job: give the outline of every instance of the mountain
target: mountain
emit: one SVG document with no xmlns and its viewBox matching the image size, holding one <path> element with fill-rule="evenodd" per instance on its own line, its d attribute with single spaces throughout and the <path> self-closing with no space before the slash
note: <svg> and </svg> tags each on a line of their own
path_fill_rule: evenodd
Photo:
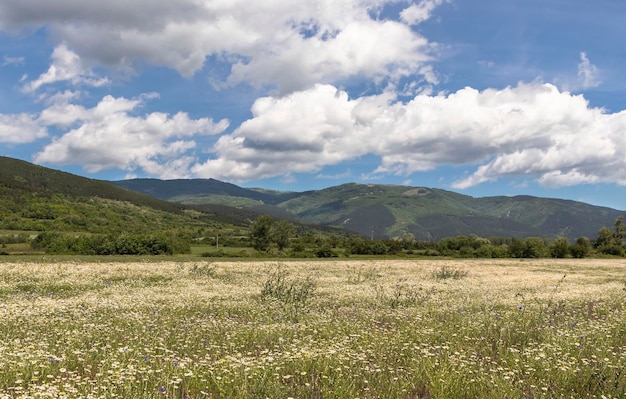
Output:
<svg viewBox="0 0 626 399">
<path fill-rule="evenodd" d="M 148 195 L 122 188 L 109 182 L 91 179 L 39 166 L 23 161 L 7 157 L 0 157 L 0 230 L 61 231 L 101 233 L 163 231 L 175 229 L 181 231 L 193 228 L 203 228 L 221 223 L 240 225 L 248 224 L 247 220 L 256 218 L 259 214 L 252 211 L 223 206 L 205 205 L 197 207 L 161 200 Z"/>
<path fill-rule="evenodd" d="M 181 179 L 169 180 L 147 179 L 133 179 L 111 182 L 115 185 L 146 194 L 156 198 L 173 202 L 198 203 L 208 203 L 202 200 L 204 195 L 208 194 L 214 199 L 209 203 L 216 203 L 218 197 L 230 198 L 231 202 L 234 198 L 246 199 L 245 203 L 254 205 L 256 203 L 276 204 L 290 198 L 293 194 L 262 190 L 255 190 L 247 189 L 228 183 L 223 182 L 213 179 L 199 179 L 189 180 Z"/>
<path fill-rule="evenodd" d="M 123 187 L 125 182 L 110 182 L 86 178 L 60 171 L 35 165 L 21 160 L 0 156 L 0 230 L 23 231 L 60 231 L 76 233 L 105 234 L 126 232 L 131 233 L 164 233 L 196 238 L 219 231 L 220 235 L 246 236 L 251 222 L 263 214 L 271 214 L 278 218 L 290 219 L 295 222 L 299 230 L 322 234 L 344 234 L 345 230 L 324 226 L 312 226 L 301 223 L 285 210 L 271 205 L 264 205 L 264 201 L 269 201 L 273 198 L 280 202 L 291 197 L 290 193 L 280 193 L 261 190 L 256 192 L 213 180 L 196 181 L 190 186 L 188 181 L 165 181 L 156 180 L 136 181 L 143 185 L 141 190 L 131 190 Z M 192 199 L 209 189 L 226 199 L 243 198 L 255 206 L 241 207 L 229 206 L 232 202 L 214 204 Z M 189 204 L 159 199 L 168 191 L 191 190 Z M 140 193 L 144 189 L 148 194 Z"/>
<path fill-rule="evenodd" d="M 173 180 L 139 179 L 109 182 L 86 178 L 6 157 L 0 157 L 0 229 L 19 230 L 50 230 L 99 233 L 126 231 L 152 231 L 201 229 L 222 224 L 246 226 L 262 213 L 293 222 L 330 228 L 341 228 L 373 238 L 390 238 L 410 234 L 421 240 L 437 240 L 445 237 L 474 234 L 484 237 L 549 237 L 564 236 L 572 240 L 582 236 L 595 238 L 601 226 L 612 226 L 615 220 L 626 212 L 574 201 L 526 196 L 476 198 L 440 189 L 394 185 L 348 184 L 305 192 L 283 192 L 261 189 L 249 189 L 212 179 Z"/>
<path fill-rule="evenodd" d="M 130 189 L 157 196 L 161 199 L 186 204 L 228 204 L 306 223 L 343 228 L 373 238 L 390 238 L 410 234 L 420 240 L 436 240 L 447 237 L 474 234 L 484 237 L 523 237 L 536 236 L 550 238 L 562 235 L 572 240 L 582 236 L 595 238 L 599 229 L 604 226 L 612 226 L 616 218 L 625 212 L 575 201 L 524 196 L 507 197 L 503 196 L 478 198 L 435 188 L 350 183 L 325 189 L 295 193 L 243 188 L 230 184 L 211 179 L 205 180 L 200 179 L 165 181 L 153 179 L 133 179 L 113 183 Z"/>
<path fill-rule="evenodd" d="M 170 212 L 176 212 L 187 207 L 167 201 L 158 200 L 151 196 L 139 193 L 135 190 L 125 190 L 108 182 L 86 178 L 60 171 L 35 165 L 21 160 L 0 156 L 0 187 L 4 196 L 22 194 L 26 192 L 45 197 L 57 194 L 75 197 L 96 197 L 130 202 L 139 205 L 152 207 Z"/>
</svg>

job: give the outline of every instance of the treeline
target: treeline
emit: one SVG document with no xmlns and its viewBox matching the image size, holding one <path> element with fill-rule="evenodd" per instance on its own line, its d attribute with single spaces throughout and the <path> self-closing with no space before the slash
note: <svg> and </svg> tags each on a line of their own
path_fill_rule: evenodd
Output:
<svg viewBox="0 0 626 399">
<path fill-rule="evenodd" d="M 238 252 L 244 256 L 270 256 L 304 258 L 310 257 L 325 258 L 356 255 L 379 256 L 441 256 L 467 258 L 583 258 L 593 256 L 626 256 L 626 228 L 623 217 L 619 217 L 612 228 L 602 227 L 594 240 L 582 236 L 572 243 L 565 237 L 547 239 L 538 237 L 518 238 L 483 238 L 475 235 L 451 237 L 436 241 L 418 241 L 408 234 L 398 239 L 374 240 L 347 234 L 328 233 L 283 221 L 277 221 L 268 216 L 261 216 L 246 229 L 236 230 L 225 230 L 214 227 L 165 231 L 158 233 L 149 232 L 139 233 L 134 232 L 99 234 L 82 234 L 45 231 L 32 238 L 23 233 L 15 235 L 0 237 L 0 247 L 4 248 L 18 242 L 29 242 L 32 250 L 53 254 L 110 255 L 166 255 L 191 253 L 191 245 L 208 245 L 243 248 Z M 206 256 L 233 256 L 233 251 L 206 251 Z M 251 247 L 257 251 L 251 252 L 243 249 Z"/>
<path fill-rule="evenodd" d="M 451 237 L 436 241 L 416 241 L 410 236 L 389 240 L 370 240 L 360 237 L 347 237 L 308 235 L 292 236 L 296 229 L 288 222 L 277 222 L 268 216 L 262 216 L 254 222 L 250 231 L 251 244 L 257 250 L 275 255 L 282 254 L 295 257 L 331 257 L 357 255 L 403 255 L 444 256 L 468 258 L 581 258 L 606 255 L 626 256 L 626 246 L 623 241 L 626 237 L 626 228 L 623 217 L 619 217 L 615 222 L 613 229 L 604 227 L 599 230 L 598 237 L 594 240 L 582 236 L 572 243 L 566 238 L 547 239 L 538 237 L 516 238 L 482 238 L 475 235 Z"/>
<path fill-rule="evenodd" d="M 69 254 L 92 255 L 171 255 L 175 253 L 190 253 L 190 241 L 173 236 L 150 234 L 91 235 L 84 235 L 76 236 L 54 232 L 43 232 L 31 241 L 31 247 L 35 250 L 43 251 L 48 254 Z"/>
<path fill-rule="evenodd" d="M 592 242 L 587 238 L 581 237 L 572 244 L 563 236 L 553 240 L 536 237 L 529 237 L 524 239 L 514 238 L 497 238 L 485 239 L 470 235 L 444 239 L 438 242 L 435 247 L 438 255 L 468 258 L 563 258 L 567 257 L 584 258 L 591 255 L 593 250 Z"/>
<path fill-rule="evenodd" d="M 567 257 L 582 258 L 604 253 L 596 249 L 591 240 L 582 237 L 572 244 L 565 238 L 561 237 L 554 240 L 545 239 L 537 237 L 529 237 L 524 239 L 512 238 L 496 238 L 486 239 L 474 235 L 446 238 L 439 241 L 381 240 L 370 240 L 362 238 L 349 238 L 325 240 L 320 238 L 313 244 L 301 238 L 295 239 L 285 253 L 295 257 L 331 257 L 357 255 L 381 255 L 400 256 L 405 255 L 428 256 L 442 256 L 464 258 L 563 258 Z"/>
</svg>

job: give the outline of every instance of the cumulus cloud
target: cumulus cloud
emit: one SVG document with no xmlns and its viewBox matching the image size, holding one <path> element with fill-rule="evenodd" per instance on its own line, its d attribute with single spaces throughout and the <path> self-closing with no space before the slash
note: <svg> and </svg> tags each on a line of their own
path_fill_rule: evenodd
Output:
<svg viewBox="0 0 626 399">
<path fill-rule="evenodd" d="M 106 78 L 97 77 L 93 72 L 84 67 L 79 56 L 68 48 L 64 43 L 55 48 L 52 54 L 52 63 L 47 71 L 34 80 L 24 85 L 24 90 L 28 92 L 34 91 L 45 85 L 63 81 L 68 81 L 74 85 L 83 85 L 97 87 L 107 84 L 110 81 Z"/>
<path fill-rule="evenodd" d="M 156 2 L 147 0 L 91 2 L 72 0 L 22 0 L 0 3 L 0 30 L 15 30 L 45 26 L 64 43 L 57 48 L 57 65 L 30 84 L 31 90 L 53 81 L 80 76 L 88 83 L 95 83 L 88 75 L 77 73 L 70 49 L 82 58 L 101 65 L 129 68 L 146 61 L 153 64 L 172 68 L 188 77 L 200 71 L 207 56 L 215 56 L 233 67 L 228 80 L 229 84 L 248 83 L 258 86 L 268 85 L 277 87 L 284 93 L 309 87 L 313 82 L 332 83 L 344 78 L 357 76 L 378 79 L 421 74 L 434 46 L 409 27 L 426 19 L 441 0 L 425 0 L 402 11 L 403 22 L 375 19 L 376 11 L 398 0 L 322 0 L 303 2 L 224 0 L 209 1 L 179 0 Z"/>
<path fill-rule="evenodd" d="M 455 188 L 466 188 L 506 176 L 529 176 L 550 187 L 595 182 L 626 184 L 625 140 L 626 112 L 613 113 L 590 107 L 584 97 L 560 90 L 549 84 L 536 83 L 479 91 L 468 87 L 449 94 L 433 95 L 438 77 L 430 62 L 438 46 L 419 34 L 416 26 L 431 18 L 435 9 L 447 0 L 318 0 L 301 2 L 225 0 L 197 1 L 110 0 L 102 2 L 71 0 L 24 0 L 0 2 L 0 32 L 45 29 L 57 43 L 48 69 L 35 78 L 23 77 L 22 90 L 33 93 L 47 86 L 73 86 L 65 92 L 47 90 L 39 113 L 0 114 L 0 143 L 27 143 L 60 132 L 35 158 L 36 162 L 83 165 L 89 172 L 118 168 L 164 178 L 198 176 L 243 181 L 278 176 L 290 179 L 299 172 L 325 177 L 324 169 L 369 154 L 380 160 L 369 176 L 408 175 L 446 165 L 465 165 L 472 171 L 454 183 Z M 109 81 L 93 72 L 99 65 L 130 70 L 149 64 L 171 68 L 188 78 L 204 68 L 207 57 L 227 67 L 227 73 L 214 79 L 226 87 L 245 83 L 277 94 L 257 99 L 251 109 L 253 116 L 227 135 L 228 120 L 216 122 L 208 118 L 193 119 L 184 113 L 140 112 L 153 93 L 133 98 L 106 96 L 92 108 L 79 104 L 80 90 L 104 85 Z M 581 52 L 576 87 L 591 88 L 600 84 L 598 68 Z M 388 89 L 379 94 L 353 98 L 336 86 L 351 85 L 354 80 L 372 82 Z M 209 160 L 198 160 L 196 137 L 222 134 L 209 150 Z M 391 20 L 375 16 L 398 6 L 403 9 Z M 23 64 L 23 57 L 4 58 L 3 66 Z"/>
<path fill-rule="evenodd" d="M 61 99 L 44 110 L 39 117 L 39 123 L 51 126 L 71 129 L 60 137 L 56 138 L 35 156 L 35 162 L 57 164 L 80 164 L 89 172 L 96 172 L 107 169 L 125 169 L 131 171 L 139 168 L 146 173 L 164 178 L 185 177 L 194 157 L 188 153 L 197 146 L 193 140 L 196 135 L 213 135 L 221 133 L 228 127 L 228 121 L 224 120 L 216 123 L 207 118 L 191 119 L 186 113 L 180 112 L 174 115 L 156 112 L 143 115 L 134 115 L 147 99 L 154 98 L 155 94 L 148 94 L 135 99 L 117 98 L 108 95 L 92 108 L 86 108 Z"/>
<path fill-rule="evenodd" d="M 229 80 L 233 83 L 246 81 L 258 86 L 278 81 L 281 92 L 289 92 L 318 83 L 329 83 L 353 76 L 364 75 L 376 80 L 382 80 L 389 77 L 393 80 L 416 73 L 424 76 L 426 80 L 433 81 L 432 74 L 423 72 L 421 67 L 429 58 L 428 53 L 430 45 L 427 40 L 414 34 L 408 26 L 394 21 L 381 21 L 366 20 L 349 23 L 331 39 L 315 36 L 305 38 L 298 34 L 291 34 L 284 44 L 271 54 L 258 52 L 248 61 L 239 62 L 234 65 Z"/>
<path fill-rule="evenodd" d="M 324 166 L 335 164 L 366 153 L 368 149 L 364 130 L 357 128 L 352 112 L 358 101 L 350 100 L 346 92 L 341 91 L 330 85 L 317 85 L 313 88 L 281 98 L 266 97 L 257 100 L 252 107 L 253 118 L 243 123 L 231 134 L 220 137 L 212 150 L 216 158 L 195 166 L 192 170 L 196 176 L 218 176 L 238 181 L 302 172 L 319 172 Z"/>
<path fill-rule="evenodd" d="M 622 155 L 626 150 L 626 111 L 612 114 L 590 107 L 584 97 L 560 91 L 552 85 L 533 83 L 498 90 L 492 89 L 482 91 L 466 88 L 445 96 L 418 95 L 407 103 L 397 102 L 391 92 L 355 99 L 331 85 L 322 85 L 281 98 L 268 97 L 257 100 L 252 109 L 254 117 L 245 122 L 231 134 L 222 136 L 212 149 L 213 158 L 192 168 L 193 174 L 241 181 L 285 175 L 290 172 L 319 173 L 326 165 L 334 165 L 367 154 L 377 155 L 382 160 L 371 176 L 388 174 L 403 175 L 429 170 L 441 165 L 476 165 L 476 170 L 465 178 L 455 182 L 454 187 L 462 189 L 506 176 L 530 176 L 547 186 L 559 186 L 595 182 L 610 182 L 626 185 L 626 161 Z"/>
<path fill-rule="evenodd" d="M 32 142 L 38 139 L 46 137 L 48 134 L 47 129 L 38 123 L 36 115 L 25 113 L 18 114 L 0 114 L 0 143 L 22 144 Z"/>
</svg>

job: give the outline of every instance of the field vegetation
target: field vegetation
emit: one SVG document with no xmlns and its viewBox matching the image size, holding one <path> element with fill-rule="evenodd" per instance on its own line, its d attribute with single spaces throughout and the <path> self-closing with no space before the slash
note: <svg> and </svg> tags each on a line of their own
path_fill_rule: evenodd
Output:
<svg viewBox="0 0 626 399">
<path fill-rule="evenodd" d="M 158 255 L 193 254 L 205 257 L 308 258 L 325 258 L 363 256 L 406 257 L 499 258 L 553 258 L 624 257 L 626 253 L 626 226 L 622 217 L 617 218 L 612 229 L 607 227 L 601 227 L 595 240 L 580 236 L 573 244 L 564 236 L 550 239 L 538 237 L 497 237 L 485 238 L 475 235 L 450 237 L 435 241 L 418 241 L 410 234 L 391 239 L 369 239 L 337 230 L 325 231 L 309 226 L 294 224 L 285 220 L 276 220 L 267 215 L 261 215 L 247 226 L 219 225 L 178 225 L 172 229 L 160 231 L 148 226 L 142 231 L 113 231 L 99 233 L 55 231 L 0 230 L 0 255 L 37 253 L 41 254 L 110 255 Z"/>
<path fill-rule="evenodd" d="M 626 259 L 582 259 L 350 260 L 252 261 L 228 262 L 200 261 L 180 262 L 168 257 L 124 263 L 58 259 L 34 261 L 24 256 L 21 261 L 0 262 L 0 398 L 409 398 L 625 398 L 626 390 Z"/>
</svg>

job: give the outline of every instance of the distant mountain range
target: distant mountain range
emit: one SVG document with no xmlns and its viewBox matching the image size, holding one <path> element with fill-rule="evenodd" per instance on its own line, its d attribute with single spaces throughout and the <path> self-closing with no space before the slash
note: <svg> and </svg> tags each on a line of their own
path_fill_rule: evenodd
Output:
<svg viewBox="0 0 626 399">
<path fill-rule="evenodd" d="M 166 201 L 189 205 L 227 205 L 302 223 L 343 228 L 371 238 L 392 238 L 410 234 L 419 240 L 437 240 L 451 236 L 475 234 L 482 237 L 523 237 L 536 236 L 548 238 L 563 236 L 573 240 L 582 236 L 595 238 L 599 229 L 604 226 L 612 226 L 617 217 L 626 212 L 575 201 L 524 196 L 508 197 L 504 196 L 477 198 L 436 188 L 414 187 L 396 185 L 346 184 L 319 190 L 300 192 L 283 192 L 260 189 L 249 189 L 212 179 L 169 180 L 147 179 L 133 179 L 111 182 L 118 186 L 143 193 Z"/>
<path fill-rule="evenodd" d="M 371 238 L 394 238 L 410 234 L 418 240 L 437 240 L 451 236 L 475 234 L 482 237 L 547 237 L 565 236 L 571 240 L 584 236 L 594 239 L 602 226 L 612 227 L 616 219 L 626 212 L 574 201 L 526 196 L 476 198 L 440 189 L 391 185 L 348 184 L 307 192 L 284 192 L 261 189 L 250 189 L 212 179 L 171 180 L 137 179 L 109 182 L 86 178 L 6 157 L 0 157 L 0 229 L 14 230 L 109 231 L 122 231 L 147 229 L 160 230 L 182 226 L 205 226 L 212 223 L 246 227 L 260 214 L 267 214 L 277 219 L 287 219 L 299 225 L 318 226 L 319 231 L 339 228 Z"/>
</svg>

